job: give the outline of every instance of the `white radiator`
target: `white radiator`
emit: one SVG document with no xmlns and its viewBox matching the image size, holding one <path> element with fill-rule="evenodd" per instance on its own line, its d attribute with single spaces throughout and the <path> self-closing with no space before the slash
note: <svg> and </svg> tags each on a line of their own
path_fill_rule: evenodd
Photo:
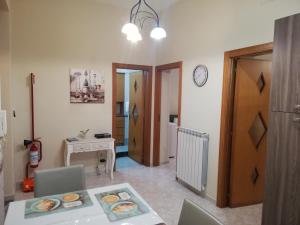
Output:
<svg viewBox="0 0 300 225">
<path fill-rule="evenodd" d="M 206 190 L 207 180 L 208 158 L 208 153 L 209 135 L 205 133 L 201 133 L 193 130 L 182 128 L 178 128 L 178 134 L 177 157 L 177 180 L 182 183 L 186 184 L 188 187 L 197 192 L 202 193 Z"/>
</svg>

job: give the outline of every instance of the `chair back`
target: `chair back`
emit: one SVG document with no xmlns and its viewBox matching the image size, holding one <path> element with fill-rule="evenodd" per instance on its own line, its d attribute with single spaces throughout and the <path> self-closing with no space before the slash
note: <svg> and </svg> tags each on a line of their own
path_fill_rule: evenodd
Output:
<svg viewBox="0 0 300 225">
<path fill-rule="evenodd" d="M 64 167 L 52 169 L 35 171 L 34 176 L 35 183 L 34 194 L 35 197 L 39 197 L 58 194 L 87 189 L 86 188 L 86 184 L 85 180 L 84 167 L 81 165 L 75 165 L 77 166 Z"/>
<path fill-rule="evenodd" d="M 184 200 L 180 217 L 178 225 L 221 225 L 223 224 L 219 221 L 213 216 L 199 206 L 193 202 L 188 200 Z"/>
</svg>

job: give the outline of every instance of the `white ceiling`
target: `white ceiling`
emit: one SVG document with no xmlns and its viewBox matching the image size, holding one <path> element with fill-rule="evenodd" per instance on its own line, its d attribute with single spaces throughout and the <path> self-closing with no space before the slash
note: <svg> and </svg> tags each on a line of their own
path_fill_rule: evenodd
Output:
<svg viewBox="0 0 300 225">
<path fill-rule="evenodd" d="M 180 0 L 147 0 L 146 2 L 157 11 L 159 12 L 164 10 L 168 8 L 171 5 Z M 103 3 L 108 4 L 125 8 L 130 8 L 139 0 L 96 0 Z"/>
</svg>

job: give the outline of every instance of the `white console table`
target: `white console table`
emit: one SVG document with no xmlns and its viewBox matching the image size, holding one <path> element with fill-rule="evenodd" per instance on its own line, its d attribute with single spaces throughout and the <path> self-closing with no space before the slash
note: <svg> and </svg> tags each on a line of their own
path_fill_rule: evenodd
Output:
<svg viewBox="0 0 300 225">
<path fill-rule="evenodd" d="M 65 166 L 70 166 L 70 160 L 71 154 L 75 153 L 94 152 L 103 151 L 107 151 L 106 171 L 110 170 L 110 175 L 112 180 L 113 179 L 113 175 L 115 160 L 114 140 L 113 138 L 107 138 L 99 139 L 94 138 L 90 139 L 78 139 L 78 141 L 74 141 L 70 142 L 66 140 L 65 141 Z M 108 169 L 109 164 L 110 168 Z"/>
</svg>

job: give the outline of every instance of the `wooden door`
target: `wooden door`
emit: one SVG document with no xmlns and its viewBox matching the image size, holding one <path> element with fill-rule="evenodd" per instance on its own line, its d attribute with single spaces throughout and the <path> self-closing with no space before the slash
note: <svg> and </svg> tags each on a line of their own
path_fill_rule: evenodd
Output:
<svg viewBox="0 0 300 225">
<path fill-rule="evenodd" d="M 262 202 L 263 198 L 264 186 L 265 162 L 266 152 L 266 136 L 268 125 L 269 99 L 270 90 L 271 68 L 271 62 L 267 61 L 250 59 L 241 59 L 237 61 L 234 104 L 231 151 L 231 161 L 230 190 L 229 202 L 231 207 L 235 207 L 253 204 Z"/>
<path fill-rule="evenodd" d="M 124 83 L 125 77 L 124 79 L 125 75 L 124 73 L 117 73 L 117 88 L 116 101 L 119 102 L 124 102 L 124 89 L 125 81 Z"/>
<path fill-rule="evenodd" d="M 142 71 L 138 72 L 134 72 L 129 75 L 130 81 L 130 86 L 129 109 L 129 122 L 128 153 L 129 157 L 138 162 L 143 164 L 143 148 L 144 126 L 144 108 L 145 110 L 144 99 L 145 95 L 144 88 L 144 76 Z"/>
<path fill-rule="evenodd" d="M 124 109 L 124 100 L 125 88 L 124 90 L 125 82 L 125 74 L 123 73 L 117 73 L 116 76 L 116 88 L 117 86 L 116 95 L 116 115 L 114 115 L 115 117 L 115 134 L 114 139 L 115 137 L 115 142 L 116 146 L 124 145 L 124 134 L 125 128 Z"/>
<path fill-rule="evenodd" d="M 272 111 L 283 112 L 300 112 L 300 56 L 299 52 L 300 46 L 300 14 L 297 15 L 277 20 L 276 19 L 275 26 L 274 46 L 273 59 L 273 74 L 274 78 L 272 82 L 272 89 L 277 90 L 272 93 L 271 100 L 271 107 Z"/>
<path fill-rule="evenodd" d="M 272 111 L 270 115 L 270 129 L 268 139 L 268 150 L 266 168 L 266 176 L 265 195 L 263 207 L 263 214 L 262 225 L 300 225 L 300 108 L 299 110 L 300 99 L 300 14 L 277 20 L 275 24 L 274 52 L 273 61 L 273 71 L 271 97 Z"/>
<path fill-rule="evenodd" d="M 263 207 L 263 225 L 300 225 L 300 150 L 300 114 L 276 112 L 272 112 L 270 118 L 270 130 L 268 138 L 268 150 L 267 159 L 266 180 L 265 197 Z"/>
</svg>

